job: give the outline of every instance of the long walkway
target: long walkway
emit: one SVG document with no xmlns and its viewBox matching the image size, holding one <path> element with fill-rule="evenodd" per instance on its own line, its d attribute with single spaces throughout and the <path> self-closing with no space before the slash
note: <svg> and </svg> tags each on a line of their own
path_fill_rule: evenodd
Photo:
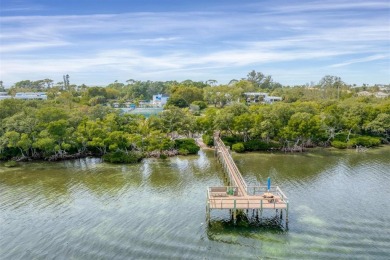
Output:
<svg viewBox="0 0 390 260">
<path fill-rule="evenodd" d="M 217 131 L 214 135 L 215 154 L 223 167 L 226 175 L 226 180 L 229 186 L 217 187 L 208 187 L 207 200 L 208 220 L 209 218 L 209 211 L 212 209 L 228 209 L 233 210 L 234 216 L 235 219 L 236 210 L 258 210 L 261 214 L 264 209 L 271 209 L 280 210 L 281 216 L 282 218 L 282 210 L 285 210 L 286 220 L 286 224 L 288 221 L 288 200 L 287 198 L 278 186 L 271 186 L 269 190 L 266 186 L 258 186 L 248 187 L 233 159 L 229 148 L 224 145 Z"/>
</svg>

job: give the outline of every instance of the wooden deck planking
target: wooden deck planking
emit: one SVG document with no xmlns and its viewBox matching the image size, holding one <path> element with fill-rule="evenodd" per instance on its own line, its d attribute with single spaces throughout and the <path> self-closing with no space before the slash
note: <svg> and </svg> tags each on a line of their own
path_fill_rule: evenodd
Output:
<svg viewBox="0 0 390 260">
<path fill-rule="evenodd" d="M 231 180 L 234 184 L 234 186 L 238 187 L 238 191 L 241 196 L 243 196 L 247 195 L 247 191 L 246 190 L 247 188 L 242 176 L 232 159 L 229 151 L 223 143 L 221 139 L 218 137 L 216 141 L 217 145 L 216 148 L 218 153 L 220 151 L 225 164 L 228 169 L 227 169 L 229 172 L 229 176 L 231 176 L 232 180 Z M 239 174 L 240 176 L 237 175 Z"/>
</svg>

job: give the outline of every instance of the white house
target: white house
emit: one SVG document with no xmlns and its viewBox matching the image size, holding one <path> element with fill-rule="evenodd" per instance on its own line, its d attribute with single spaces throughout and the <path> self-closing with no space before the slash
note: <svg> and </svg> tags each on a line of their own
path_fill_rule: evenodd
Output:
<svg viewBox="0 0 390 260">
<path fill-rule="evenodd" d="M 152 104 L 159 107 L 163 107 L 167 102 L 169 98 L 169 96 L 162 94 L 156 94 L 158 95 L 153 95 L 153 97 Z"/>
<path fill-rule="evenodd" d="M 0 92 L 0 100 L 9 99 L 13 97 L 7 94 L 9 93 L 5 92 Z"/>
<path fill-rule="evenodd" d="M 15 99 L 31 100 L 36 99 L 43 100 L 47 100 L 47 96 L 45 92 L 19 92 L 15 94 Z"/>
<path fill-rule="evenodd" d="M 271 104 L 275 102 L 282 101 L 282 97 L 272 96 L 267 96 L 265 97 L 264 98 L 264 103 L 266 103 Z"/>
<path fill-rule="evenodd" d="M 252 103 L 252 102 L 256 103 L 260 103 L 259 102 L 271 104 L 275 102 L 283 100 L 282 99 L 282 97 L 273 96 L 269 96 L 269 94 L 268 93 L 260 92 L 245 92 L 244 94 L 246 98 L 247 103 Z"/>
</svg>

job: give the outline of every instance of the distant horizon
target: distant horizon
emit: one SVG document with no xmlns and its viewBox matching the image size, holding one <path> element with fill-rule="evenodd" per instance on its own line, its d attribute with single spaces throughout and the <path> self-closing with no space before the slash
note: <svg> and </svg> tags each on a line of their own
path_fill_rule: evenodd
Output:
<svg viewBox="0 0 390 260">
<path fill-rule="evenodd" d="M 75 86 L 85 85 L 88 87 L 106 87 L 110 84 L 115 83 L 115 81 L 110 82 L 106 84 L 89 84 L 83 83 L 79 84 L 73 83 L 70 80 L 70 85 L 77 85 Z M 376 83 L 374 84 L 367 84 L 364 86 L 368 87 L 385 86 L 390 86 L 390 83 Z M 365 85 L 361 84 L 361 85 L 353 83 L 344 82 L 347 86 L 356 87 L 362 87 Z M 305 84 L 293 85 L 288 85 L 280 84 L 284 87 L 298 87 L 307 85 L 306 82 Z M 170 80 L 156 80 L 151 82 L 163 82 L 176 81 L 180 83 L 184 81 Z M 12 84 L 7 86 L 7 85 L 2 84 L 5 89 L 11 89 L 17 81 Z M 216 86 L 223 85 L 228 85 L 229 82 L 223 83 L 217 82 Z M 319 84 L 319 80 L 316 82 L 311 82 L 315 84 L 314 85 L 310 85 L 307 87 L 312 87 L 317 85 Z M 53 86 L 62 81 L 56 81 L 52 79 L 53 80 Z M 191 81 L 198 82 L 202 82 L 206 83 L 207 80 L 203 80 L 195 81 L 193 80 Z M 116 83 L 123 83 L 126 87 L 127 83 L 125 80 L 124 82 L 119 81 Z M 149 81 L 147 80 L 139 80 L 135 79 L 133 80 L 144 82 Z M 41 80 L 43 79 L 30 80 L 32 79 L 24 79 L 34 81 Z M 281 83 L 275 80 L 274 79 L 275 84 L 276 82 Z M 52 78 L 44 78 L 46 79 L 50 79 Z M 188 80 L 192 80 L 191 79 L 185 79 Z"/>
<path fill-rule="evenodd" d="M 338 76 L 348 85 L 390 85 L 390 0 L 369 1 L 359 0 L 322 1 L 306 0 L 293 3 L 285 0 L 267 0 L 259 2 L 244 0 L 239 2 L 231 0 L 197 1 L 173 0 L 169 1 L 135 0 L 130 2 L 115 0 L 110 1 L 74 0 L 55 2 L 48 0 L 23 0 L 15 1 L 5 0 L 0 2 L 0 79 L 7 88 L 22 80 L 52 79 L 54 83 L 62 81 L 62 76 L 69 73 L 71 85 L 105 86 L 117 80 L 123 84 L 129 79 L 144 81 L 183 81 L 189 79 L 195 81 L 217 80 L 219 84 L 226 84 L 231 80 L 244 78 L 252 70 L 272 76 L 273 80 L 285 86 L 305 85 L 312 82 L 316 84 L 326 75 Z"/>
</svg>

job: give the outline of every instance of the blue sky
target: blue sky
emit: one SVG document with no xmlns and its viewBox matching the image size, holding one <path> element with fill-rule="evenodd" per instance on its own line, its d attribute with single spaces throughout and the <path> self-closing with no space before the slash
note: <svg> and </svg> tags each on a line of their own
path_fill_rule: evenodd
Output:
<svg viewBox="0 0 390 260">
<path fill-rule="evenodd" d="M 295 1 L 265 0 L 261 1 L 203 0 L 192 1 L 178 0 L 167 1 L 69 0 L 65 1 L 41 0 L 0 0 L 0 78 L 7 86 L 24 79 L 36 80 L 46 78 L 61 82 L 63 74 L 69 74 L 72 84 L 103 85 L 116 81 L 123 82 L 129 79 L 158 81 L 191 79 L 203 81 L 214 79 L 221 83 L 227 83 L 232 79 L 244 78 L 250 70 L 256 70 L 272 76 L 275 81 L 287 85 L 298 85 L 318 81 L 325 75 L 339 76 L 348 84 L 390 84 L 390 0 L 354 1 L 335 0 L 331 1 Z"/>
</svg>

